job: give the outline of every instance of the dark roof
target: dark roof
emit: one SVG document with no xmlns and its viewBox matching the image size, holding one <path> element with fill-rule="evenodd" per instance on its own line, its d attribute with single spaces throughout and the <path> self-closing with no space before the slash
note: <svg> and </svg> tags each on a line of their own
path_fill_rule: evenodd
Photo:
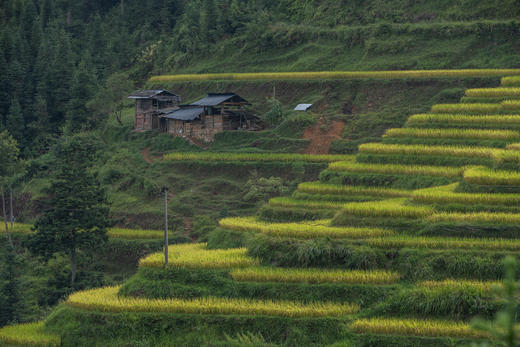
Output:
<svg viewBox="0 0 520 347">
<path fill-rule="evenodd" d="M 311 106 L 312 108 L 312 104 L 298 104 L 295 108 L 294 110 L 297 111 L 307 111 Z"/>
<path fill-rule="evenodd" d="M 205 106 L 215 106 L 227 101 L 239 102 L 243 102 L 248 103 L 246 100 L 234 93 L 209 93 L 207 96 L 201 99 L 194 102 L 190 105 Z"/>
<path fill-rule="evenodd" d="M 141 90 L 135 92 L 128 97 L 128 98 L 133 99 L 157 99 L 164 100 L 175 99 L 180 100 L 179 96 L 166 90 Z"/>
<path fill-rule="evenodd" d="M 160 116 L 162 118 L 182 120 L 186 121 L 189 120 L 193 120 L 197 118 L 202 114 L 204 113 L 204 108 L 202 107 L 186 106 L 181 106 L 181 108 L 177 110 L 173 111 L 167 112 Z"/>
</svg>

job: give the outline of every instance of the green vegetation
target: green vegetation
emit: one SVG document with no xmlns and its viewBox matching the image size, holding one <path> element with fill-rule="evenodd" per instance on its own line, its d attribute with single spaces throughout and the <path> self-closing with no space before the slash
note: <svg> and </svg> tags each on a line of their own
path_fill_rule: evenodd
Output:
<svg viewBox="0 0 520 347">
<path fill-rule="evenodd" d="M 60 339 L 58 335 L 48 333 L 44 331 L 44 322 L 38 322 L 36 323 L 29 323 L 5 327 L 0 329 L 0 341 L 5 344 L 52 347 L 60 346 Z"/>
<path fill-rule="evenodd" d="M 517 344 L 515 329 L 518 308 L 515 277 L 509 269 L 505 283 L 500 284 L 506 256 L 520 259 L 519 143 L 520 117 L 518 54 L 520 24 L 517 0 L 459 2 L 388 0 L 373 2 L 231 0 L 17 1 L 0 4 L 0 134 L 1 180 L 3 193 L 0 259 L 0 325 L 14 324 L 0 330 L 0 344 L 84 346 L 425 346 L 460 346 L 474 343 Z M 180 95 L 186 105 L 208 92 L 237 92 L 251 103 L 250 112 L 259 116 L 267 128 L 259 131 L 224 131 L 211 143 L 154 132 L 134 133 L 134 105 L 124 97 L 135 88 L 166 89 Z M 490 318 L 499 312 L 496 322 L 480 331 L 470 323 L 474 317 Z M 171 245 L 163 245 L 163 198 L 168 204 L 166 223 Z M 16 224 L 11 228 L 9 215 L 11 187 Z M 309 112 L 293 112 L 295 104 L 313 103 Z M 164 246 L 169 250 L 169 266 L 164 266 Z M 52 311 L 44 322 L 28 325 L 19 324 L 39 320 Z M 501 292 L 502 301 L 495 297 L 494 286 Z"/>
</svg>

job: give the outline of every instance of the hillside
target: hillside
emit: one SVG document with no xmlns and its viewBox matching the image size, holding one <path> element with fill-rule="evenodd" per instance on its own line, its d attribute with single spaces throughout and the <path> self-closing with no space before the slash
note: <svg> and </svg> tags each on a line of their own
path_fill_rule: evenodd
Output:
<svg viewBox="0 0 520 347">
<path fill-rule="evenodd" d="M 16 0 L 0 3 L 0 133 L 6 129 L 19 143 L 23 169 L 8 181 L 12 187 L 16 222 L 13 231 L 15 253 L 9 249 L 2 220 L 0 231 L 0 345 L 49 346 L 460 346 L 487 341 L 489 336 L 471 327 L 472 318 L 492 319 L 503 307 L 491 290 L 503 278 L 503 258 L 509 254 L 518 260 L 519 142 L 520 6 L 516 0 L 428 1 L 196 0 L 100 1 Z M 58 148 L 76 135 L 97 140 L 101 154 L 91 167 L 106 193 L 114 226 L 108 229 L 106 244 L 80 251 L 77 285 L 69 285 L 70 263 L 63 251 L 46 260 L 30 252 L 32 226 L 49 207 L 57 168 L 64 163 Z M 190 103 L 210 93 L 234 92 L 252 103 L 248 110 L 266 122 L 262 131 L 223 131 L 211 143 L 159 133 L 135 131 L 135 101 L 125 98 L 136 89 L 166 89 L 182 97 L 182 103 Z M 165 267 L 162 255 L 163 201 L 162 187 L 168 187 L 169 265 Z M 267 122 L 274 96 L 283 110 L 279 124 Z M 299 103 L 313 103 L 311 112 L 292 111 Z"/>
<path fill-rule="evenodd" d="M 409 346 L 459 346 L 491 338 L 487 333 L 474 328 L 468 323 L 475 315 L 490 318 L 504 306 L 494 299 L 491 288 L 499 283 L 503 268 L 502 257 L 517 254 L 520 247 L 518 241 L 518 151 L 518 77 L 503 78 L 501 87 L 467 89 L 463 100 L 483 101 L 433 105 L 430 113 L 410 115 L 404 127 L 386 130 L 381 142 L 361 144 L 356 157 L 261 153 L 178 152 L 165 155 L 164 162 L 188 163 L 197 160 L 209 163 L 252 161 L 260 164 L 279 161 L 330 162 L 320 174 L 319 181 L 301 183 L 291 196 L 273 198 L 253 216 L 224 218 L 209 235 L 208 242 L 170 246 L 169 266 L 165 267 L 162 252 L 141 259 L 138 273 L 122 285 L 78 292 L 71 295 L 43 324 L 0 329 L 0 339 L 17 342 L 27 338 L 53 345 L 60 341 L 66 345 L 126 345 L 141 341 L 150 345 L 180 344 L 262 345 Z"/>
</svg>

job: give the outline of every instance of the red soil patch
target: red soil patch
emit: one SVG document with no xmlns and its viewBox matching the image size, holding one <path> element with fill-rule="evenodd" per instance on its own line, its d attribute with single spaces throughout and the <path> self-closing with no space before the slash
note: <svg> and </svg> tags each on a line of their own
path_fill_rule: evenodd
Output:
<svg viewBox="0 0 520 347">
<path fill-rule="evenodd" d="M 153 161 L 150 156 L 150 147 L 147 147 L 141 151 L 141 153 L 145 161 L 150 164 L 154 162 Z"/>
<path fill-rule="evenodd" d="M 343 131 L 345 125 L 343 121 L 337 120 L 332 120 L 325 130 L 323 126 L 325 123 L 323 117 L 318 120 L 318 121 L 313 127 L 307 128 L 304 132 L 303 139 L 310 139 L 311 141 L 306 149 L 303 153 L 310 154 L 328 154 L 332 142 L 337 139 L 341 139 L 341 135 Z"/>
</svg>

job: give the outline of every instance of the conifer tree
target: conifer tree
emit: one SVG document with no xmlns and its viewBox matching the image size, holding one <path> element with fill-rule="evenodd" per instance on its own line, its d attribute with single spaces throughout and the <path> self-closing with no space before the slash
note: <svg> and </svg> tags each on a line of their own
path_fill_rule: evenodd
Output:
<svg viewBox="0 0 520 347">
<path fill-rule="evenodd" d="M 28 242 L 29 248 L 36 254 L 49 258 L 54 254 L 59 252 L 68 254 L 71 264 L 70 288 L 74 288 L 77 269 L 77 254 L 79 250 L 88 250 L 99 246 L 106 241 L 106 229 L 110 226 L 109 209 L 104 190 L 92 170 L 93 161 L 98 157 L 99 142 L 86 135 L 77 135 L 63 140 L 56 150 L 57 162 L 57 175 L 50 188 L 51 200 L 47 203 L 49 207 L 36 222 L 34 226 L 35 232 Z"/>
<path fill-rule="evenodd" d="M 9 132 L 19 143 L 22 141 L 24 132 L 24 120 L 21 107 L 19 102 L 16 97 L 12 102 L 7 115 L 5 123 L 6 127 Z"/>
<path fill-rule="evenodd" d="M 72 81 L 71 98 L 68 104 L 67 117 L 67 126 L 69 131 L 75 132 L 88 126 L 89 112 L 87 108 L 87 103 L 93 96 L 95 88 L 95 84 L 94 80 L 95 74 L 88 70 L 86 62 L 83 59 L 79 64 L 74 73 L 74 76 Z"/>
</svg>

